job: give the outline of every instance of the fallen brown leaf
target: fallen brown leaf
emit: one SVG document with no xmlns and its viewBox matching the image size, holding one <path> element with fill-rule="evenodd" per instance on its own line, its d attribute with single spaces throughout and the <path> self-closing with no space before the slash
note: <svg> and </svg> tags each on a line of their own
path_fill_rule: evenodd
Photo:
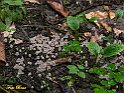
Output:
<svg viewBox="0 0 124 93">
<path fill-rule="evenodd" d="M 84 34 L 83 32 L 84 36 L 91 36 L 91 33 L 89 32 L 85 32 Z"/>
<path fill-rule="evenodd" d="M 110 19 L 114 19 L 116 17 L 115 13 L 110 11 L 109 14 Z"/>
<path fill-rule="evenodd" d="M 3 36 L 4 35 L 0 34 L 0 65 L 5 65 L 6 64 L 5 53 L 3 40 Z"/>
<path fill-rule="evenodd" d="M 111 32 L 112 30 L 112 29 L 109 25 L 104 22 L 100 22 L 101 24 L 106 30 Z"/>
<path fill-rule="evenodd" d="M 110 10 L 108 6 L 103 6 L 104 10 L 109 11 Z"/>
<path fill-rule="evenodd" d="M 124 32 L 123 30 L 120 30 L 116 28 L 113 28 L 113 30 L 117 37 L 118 36 L 119 36 L 120 33 Z"/>
<path fill-rule="evenodd" d="M 96 12 L 91 12 L 87 14 L 85 14 L 85 15 L 87 19 L 91 19 L 93 17 L 97 17 L 99 19 L 103 19 L 107 17 L 107 12 L 106 12 L 94 11 Z"/>
<path fill-rule="evenodd" d="M 56 11 L 62 15 L 62 16 L 67 17 L 69 13 L 64 7 L 62 7 L 64 6 L 59 3 L 51 0 L 47 0 L 47 3 Z"/>
</svg>

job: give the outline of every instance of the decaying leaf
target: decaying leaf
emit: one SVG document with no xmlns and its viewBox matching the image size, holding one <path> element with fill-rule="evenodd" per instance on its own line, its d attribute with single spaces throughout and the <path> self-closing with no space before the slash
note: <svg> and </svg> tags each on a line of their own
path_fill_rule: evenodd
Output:
<svg viewBox="0 0 124 93">
<path fill-rule="evenodd" d="M 87 19 L 91 19 L 93 17 L 97 17 L 99 19 L 103 19 L 107 17 L 107 12 L 106 12 L 94 11 L 96 12 L 91 12 L 87 14 L 85 14 L 85 15 Z"/>
<path fill-rule="evenodd" d="M 84 34 L 83 32 L 84 36 L 91 36 L 91 33 L 89 32 L 85 32 Z"/>
<path fill-rule="evenodd" d="M 56 11 L 62 15 L 62 16 L 67 17 L 69 13 L 60 3 L 50 0 L 47 0 L 47 3 Z"/>
<path fill-rule="evenodd" d="M 112 30 L 112 29 L 109 25 L 104 22 L 100 22 L 101 24 L 106 30 L 111 32 Z"/>
<path fill-rule="evenodd" d="M 115 13 L 110 11 L 109 14 L 110 19 L 114 19 L 116 17 Z"/>
<path fill-rule="evenodd" d="M 123 30 L 120 30 L 116 28 L 113 28 L 113 30 L 117 37 L 118 36 L 119 36 L 120 33 L 124 32 Z"/>
<path fill-rule="evenodd" d="M 5 65 L 6 64 L 5 53 L 3 41 L 3 37 L 1 33 L 0 38 L 0 65 Z"/>
<path fill-rule="evenodd" d="M 19 39 L 14 39 L 16 45 L 17 44 L 23 43 L 23 41 Z"/>
<path fill-rule="evenodd" d="M 68 27 L 67 23 L 65 22 L 61 24 L 58 24 L 58 28 L 59 30 L 63 30 L 67 27 Z"/>
<path fill-rule="evenodd" d="M 103 6 L 104 10 L 109 11 L 110 10 L 108 6 Z"/>
<path fill-rule="evenodd" d="M 41 3 L 37 0 L 24 0 L 24 2 L 27 2 L 40 4 Z"/>
<path fill-rule="evenodd" d="M 94 36 L 91 36 L 91 40 L 89 41 L 93 42 L 96 42 L 97 41 L 99 36 L 97 32 L 98 31 L 95 31 Z"/>
</svg>

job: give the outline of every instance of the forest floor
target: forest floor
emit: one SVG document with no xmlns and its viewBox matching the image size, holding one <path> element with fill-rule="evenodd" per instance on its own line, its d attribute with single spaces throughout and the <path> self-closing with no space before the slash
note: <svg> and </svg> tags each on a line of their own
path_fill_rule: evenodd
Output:
<svg viewBox="0 0 124 93">
<path fill-rule="evenodd" d="M 74 39 L 74 38 L 71 33 L 71 29 L 66 26 L 64 26 L 65 21 L 66 23 L 66 18 L 62 16 L 53 9 L 45 2 L 41 1 L 40 4 L 36 4 L 32 3 L 24 4 L 27 9 L 27 13 L 26 18 L 22 20 L 15 23 L 16 27 L 16 31 L 11 38 L 23 40 L 20 44 L 15 44 L 15 42 L 9 38 L 5 39 L 7 66 L 1 66 L 0 69 L 0 76 L 2 76 L 0 79 L 0 83 L 3 85 L 7 84 L 10 85 L 15 85 L 13 86 L 20 85 L 25 86 L 28 88 L 25 90 L 8 90 L 1 88 L 0 89 L 0 93 L 93 93 L 90 83 L 96 81 L 92 81 L 93 78 L 88 77 L 85 79 L 81 79 L 77 82 L 74 84 L 73 88 L 68 87 L 68 85 L 64 82 L 59 79 L 61 77 L 67 75 L 68 71 L 69 70 L 65 67 L 69 64 L 82 64 L 87 63 L 89 68 L 90 66 L 91 68 L 96 59 L 94 56 L 90 56 L 88 49 L 85 46 L 83 49 L 83 53 L 79 54 L 78 53 L 74 55 L 67 55 L 66 57 L 62 57 L 58 54 L 63 50 L 63 46 L 68 43 L 69 40 Z M 80 38 L 81 43 L 84 44 L 91 40 L 91 36 L 94 35 L 95 31 L 98 31 L 98 34 L 101 35 L 100 39 L 98 42 L 100 45 L 104 47 L 108 42 L 102 39 L 101 38 L 105 36 L 112 36 L 112 38 L 110 42 L 109 43 L 119 42 L 123 44 L 124 44 L 124 34 L 123 32 L 118 34 L 113 32 L 107 32 L 105 28 L 101 26 L 100 31 L 97 26 L 93 24 L 90 24 L 88 29 L 85 29 L 86 24 L 80 26 L 79 32 L 83 34 Z M 104 12 L 103 5 L 96 6 L 85 9 L 85 11 L 82 9 L 86 8 L 81 1 L 82 0 L 78 0 L 75 2 L 72 0 L 68 0 L 64 2 L 60 2 L 63 0 L 57 0 L 71 13 L 68 15 L 75 15 L 82 12 L 87 13 L 98 11 Z M 101 66 L 105 66 L 109 63 L 113 63 L 119 66 L 123 66 L 124 64 L 124 54 L 123 52 L 118 55 L 108 59 L 101 59 Z M 105 22 L 110 26 L 120 30 L 124 30 L 124 16 L 123 18 L 118 20 L 112 19 L 113 20 L 105 19 L 104 22 Z M 109 7 L 114 13 L 117 9 L 121 9 L 124 10 L 124 7 L 121 5 L 109 5 Z M 87 32 L 92 35 L 87 36 L 83 33 Z M 123 88 L 119 93 L 124 93 Z M 83 59 L 81 58 L 86 57 Z"/>
</svg>

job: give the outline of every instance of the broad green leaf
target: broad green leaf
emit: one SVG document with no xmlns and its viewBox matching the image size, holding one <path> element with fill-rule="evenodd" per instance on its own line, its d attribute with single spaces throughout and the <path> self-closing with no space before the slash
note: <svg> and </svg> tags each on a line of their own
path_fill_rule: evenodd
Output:
<svg viewBox="0 0 124 93">
<path fill-rule="evenodd" d="M 72 74 L 76 74 L 80 71 L 79 70 L 75 65 L 68 65 L 67 68 L 69 69 L 69 73 Z"/>
<path fill-rule="evenodd" d="M 107 90 L 107 93 L 117 93 L 116 90 Z"/>
<path fill-rule="evenodd" d="M 103 80 L 102 79 L 101 84 L 107 87 L 111 87 L 117 84 L 116 83 L 114 80 L 110 80 L 106 81 L 107 80 Z"/>
<path fill-rule="evenodd" d="M 94 93 L 109 93 L 107 91 L 102 88 L 103 89 L 95 88 L 94 91 Z"/>
<path fill-rule="evenodd" d="M 116 65 L 114 64 L 108 64 L 108 65 L 107 69 L 115 71 L 116 69 Z"/>
<path fill-rule="evenodd" d="M 10 5 L 22 5 L 23 4 L 22 0 L 4 0 L 4 3 L 6 3 Z"/>
<path fill-rule="evenodd" d="M 92 17 L 92 18 L 88 20 L 91 22 L 95 22 L 99 19 L 96 17 Z"/>
<path fill-rule="evenodd" d="M 78 76 L 82 78 L 85 78 L 86 76 L 84 72 L 78 72 Z"/>
<path fill-rule="evenodd" d="M 84 66 L 82 65 L 77 65 L 78 68 L 82 70 L 84 69 Z"/>
<path fill-rule="evenodd" d="M 117 20 L 118 19 L 123 17 L 124 14 L 123 10 L 119 9 L 117 9 L 115 13 L 116 15 Z"/>
<path fill-rule="evenodd" d="M 79 13 L 81 14 L 76 15 L 76 20 L 80 23 L 84 22 L 85 20 L 86 22 L 85 14 L 83 13 Z"/>
<path fill-rule="evenodd" d="M 70 28 L 75 31 L 79 29 L 80 24 L 76 18 L 77 17 L 69 16 L 67 18 L 67 23 Z"/>
<path fill-rule="evenodd" d="M 101 75 L 101 72 L 99 68 L 95 67 L 93 68 L 92 68 L 88 71 L 91 73 L 95 73 Z"/>
<path fill-rule="evenodd" d="M 124 51 L 124 45 L 116 43 L 114 44 L 112 44 L 108 46 L 103 49 L 103 56 L 106 57 L 110 57 L 118 54 L 123 51 Z"/>
<path fill-rule="evenodd" d="M 96 56 L 99 54 L 102 48 L 96 43 L 94 42 L 89 42 L 87 45 L 88 48 L 90 53 Z"/>
<path fill-rule="evenodd" d="M 69 80 L 73 78 L 70 76 L 64 76 L 59 79 L 63 81 L 65 80 Z"/>
<path fill-rule="evenodd" d="M 124 67 L 119 67 L 119 71 L 122 72 L 124 72 Z"/>
<path fill-rule="evenodd" d="M 5 31 L 6 29 L 6 25 L 2 22 L 0 22 L 0 31 Z"/>
</svg>

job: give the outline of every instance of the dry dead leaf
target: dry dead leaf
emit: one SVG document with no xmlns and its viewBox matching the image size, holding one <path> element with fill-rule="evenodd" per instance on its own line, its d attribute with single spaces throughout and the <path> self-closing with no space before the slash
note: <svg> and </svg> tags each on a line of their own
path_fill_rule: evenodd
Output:
<svg viewBox="0 0 124 93">
<path fill-rule="evenodd" d="M 84 34 L 83 32 L 84 36 L 91 36 L 91 33 L 89 32 L 85 32 Z"/>
<path fill-rule="evenodd" d="M 41 3 L 37 0 L 24 0 L 24 2 L 27 2 L 40 4 Z"/>
<path fill-rule="evenodd" d="M 118 36 L 119 36 L 120 33 L 124 32 L 123 30 L 120 30 L 116 28 L 113 28 L 113 30 L 117 37 Z"/>
<path fill-rule="evenodd" d="M 100 24 L 98 22 L 93 22 L 99 27 L 100 29 Z"/>
<path fill-rule="evenodd" d="M 110 19 L 114 19 L 116 17 L 115 13 L 110 11 L 108 14 L 109 14 Z"/>
<path fill-rule="evenodd" d="M 109 25 L 104 22 L 100 22 L 101 24 L 106 30 L 111 32 L 112 30 L 112 29 Z"/>
<path fill-rule="evenodd" d="M 23 41 L 19 39 L 14 39 L 16 45 L 17 44 L 23 43 Z"/>
<path fill-rule="evenodd" d="M 91 19 L 93 17 L 97 17 L 99 19 L 103 19 L 107 17 L 107 12 L 106 12 L 94 11 L 96 12 L 91 12 L 87 14 L 85 14 L 85 15 L 87 19 Z"/>
<path fill-rule="evenodd" d="M 68 27 L 67 23 L 65 22 L 61 24 L 58 24 L 58 28 L 59 30 L 63 30 L 67 27 Z"/>
<path fill-rule="evenodd" d="M 47 0 L 47 3 L 56 11 L 62 15 L 62 16 L 67 17 L 69 13 L 60 3 L 50 0 Z"/>
<path fill-rule="evenodd" d="M 4 35 L 0 34 L 0 65 L 5 65 L 6 64 L 5 53 L 3 40 L 3 36 Z"/>
<path fill-rule="evenodd" d="M 110 10 L 108 6 L 103 6 L 104 10 L 109 11 Z"/>
</svg>

